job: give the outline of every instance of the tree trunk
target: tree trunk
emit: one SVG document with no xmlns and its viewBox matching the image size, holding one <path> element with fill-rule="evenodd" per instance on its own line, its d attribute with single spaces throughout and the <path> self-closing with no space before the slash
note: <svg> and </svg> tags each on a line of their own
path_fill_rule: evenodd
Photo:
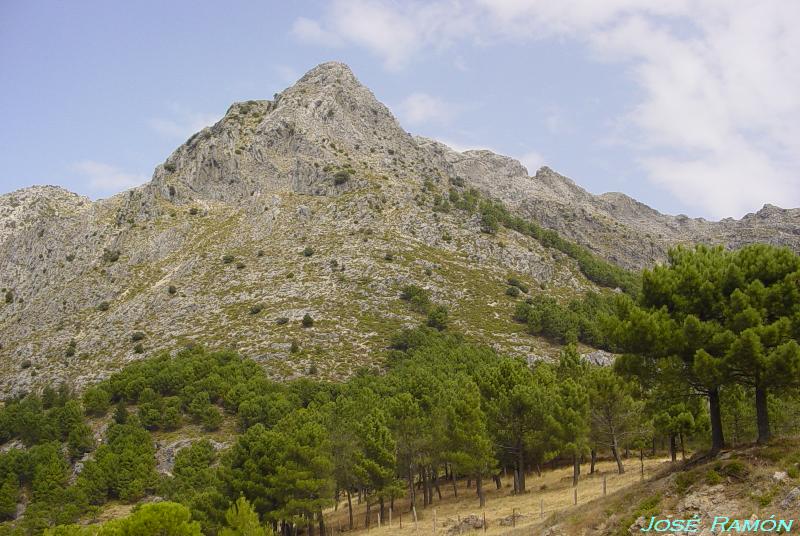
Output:
<svg viewBox="0 0 800 536">
<path fill-rule="evenodd" d="M 429 492 L 430 490 L 427 475 L 427 470 L 423 468 L 420 472 L 421 476 L 423 493 L 423 507 L 427 507 L 431 501 Z"/>
<path fill-rule="evenodd" d="M 596 449 L 592 447 L 591 452 L 590 473 L 592 476 L 595 472 L 595 467 L 597 458 Z"/>
<path fill-rule="evenodd" d="M 686 459 L 685 452 L 684 435 L 681 431 L 680 436 L 680 443 L 682 460 L 685 460 Z"/>
<path fill-rule="evenodd" d="M 500 474 L 497 474 L 493 476 L 496 486 L 496 489 L 499 490 L 502 488 L 502 483 Z"/>
<path fill-rule="evenodd" d="M 351 493 L 349 489 L 347 491 L 347 498 L 349 514 L 349 529 L 352 530 L 354 529 L 353 512 L 351 496 Z"/>
<path fill-rule="evenodd" d="M 322 511 L 318 512 L 318 520 L 319 530 L 320 536 L 325 536 L 325 528 L 324 517 L 322 513 Z"/>
<path fill-rule="evenodd" d="M 642 479 L 644 476 L 644 461 L 643 448 L 640 447 L 640 461 L 641 473 Z"/>
<path fill-rule="evenodd" d="M 365 528 L 366 526 L 368 530 L 369 529 L 371 520 L 371 504 L 368 497 L 365 495 L 366 506 L 365 521 Z"/>
<path fill-rule="evenodd" d="M 613 455 L 618 467 L 618 474 L 624 474 L 625 470 L 622 462 L 620 458 L 619 453 L 618 447 L 616 441 L 614 437 L 611 449 Z"/>
<path fill-rule="evenodd" d="M 451 470 L 450 476 L 451 480 L 454 494 L 454 498 L 458 499 L 457 483 L 455 473 Z"/>
<path fill-rule="evenodd" d="M 438 474 L 438 470 L 439 469 L 435 468 L 432 471 L 432 485 L 435 490 L 440 501 L 442 500 L 442 494 L 439 485 Z"/>
<path fill-rule="evenodd" d="M 580 476 L 580 459 L 577 454 L 573 454 L 573 481 L 572 486 L 575 487 L 578 485 L 578 481 Z"/>
<path fill-rule="evenodd" d="M 517 468 L 516 468 L 518 475 L 518 492 L 523 494 L 526 490 L 525 477 L 524 450 L 521 444 L 518 444 L 517 451 Z"/>
<path fill-rule="evenodd" d="M 542 476 L 541 466 L 539 462 L 538 461 L 535 465 L 537 474 L 537 477 L 541 478 Z"/>
<path fill-rule="evenodd" d="M 669 448 L 671 460 L 672 462 L 676 462 L 677 458 L 676 437 L 675 433 L 670 432 L 669 437 Z"/>
<path fill-rule="evenodd" d="M 656 456 L 656 440 L 655 435 L 652 440 L 651 456 L 654 457 Z"/>
<path fill-rule="evenodd" d="M 482 475 L 478 474 L 476 477 L 476 484 L 477 494 L 479 498 L 479 504 L 481 508 L 485 506 L 485 498 L 483 490 L 482 479 Z"/>
<path fill-rule="evenodd" d="M 762 386 L 755 389 L 756 409 L 758 436 L 757 443 L 759 444 L 765 444 L 770 440 L 771 435 L 768 410 L 767 389 Z"/>
<path fill-rule="evenodd" d="M 720 397 L 718 387 L 708 392 L 710 419 L 712 438 L 711 454 L 718 454 L 725 446 L 722 423 Z"/>
<path fill-rule="evenodd" d="M 379 498 L 380 512 L 380 519 L 383 520 L 385 519 L 385 509 L 384 498 L 382 494 Z"/>
<path fill-rule="evenodd" d="M 416 503 L 416 499 L 414 486 L 412 466 L 409 466 L 408 473 L 408 480 L 410 492 L 410 497 L 409 495 L 411 509 L 414 508 Z"/>
</svg>

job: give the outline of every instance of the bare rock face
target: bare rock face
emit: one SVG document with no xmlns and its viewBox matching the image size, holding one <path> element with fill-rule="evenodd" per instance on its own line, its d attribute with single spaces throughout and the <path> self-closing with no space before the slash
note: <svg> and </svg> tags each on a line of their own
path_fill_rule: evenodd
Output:
<svg viewBox="0 0 800 536">
<path fill-rule="evenodd" d="M 235 349 L 259 361 L 274 378 L 291 378 L 311 373 L 328 378 L 343 378 L 360 366 L 381 366 L 376 359 L 397 329 L 418 324 L 422 317 L 398 298 L 401 287 L 413 283 L 428 290 L 434 302 L 448 306 L 454 327 L 499 350 L 533 360 L 554 355 L 559 349 L 526 333 L 510 320 L 517 301 L 505 295 L 507 277 L 516 276 L 538 291 L 572 296 L 593 288 L 569 257 L 517 232 L 481 233 L 480 218 L 445 203 L 451 190 L 463 193 L 471 187 L 623 266 L 637 268 L 663 260 L 668 246 L 699 241 L 736 246 L 759 240 L 799 248 L 800 211 L 769 206 L 738 221 L 711 222 L 664 215 L 622 194 L 593 195 L 547 167 L 532 175 L 516 160 L 487 151 L 456 152 L 441 143 L 407 134 L 385 106 L 342 63 L 324 63 L 272 99 L 235 103 L 218 123 L 192 136 L 155 169 L 151 182 L 96 203 L 56 187 L 32 187 L 0 197 L 0 394 L 22 393 L 46 383 L 69 382 L 78 388 L 105 377 L 129 361 L 192 344 Z M 304 329 L 299 321 L 308 313 L 315 319 L 313 328 Z M 294 340 L 300 351 L 290 352 Z"/>
</svg>

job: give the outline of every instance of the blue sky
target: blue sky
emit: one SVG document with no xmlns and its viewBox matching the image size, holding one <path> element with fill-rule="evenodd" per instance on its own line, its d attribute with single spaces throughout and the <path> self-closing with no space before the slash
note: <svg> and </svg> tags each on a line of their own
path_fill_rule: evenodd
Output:
<svg viewBox="0 0 800 536">
<path fill-rule="evenodd" d="M 737 217 L 771 203 L 786 207 L 800 206 L 800 71 L 800 3 L 792 1 L 682 0 L 660 3 L 637 0 L 426 0 L 336 0 L 329 2 L 93 1 L 71 2 L 3 0 L 0 9 L 0 194 L 34 184 L 57 184 L 96 199 L 147 181 L 154 167 L 193 132 L 221 117 L 233 101 L 271 97 L 318 63 L 334 59 L 348 63 L 362 82 L 389 106 L 409 132 L 439 139 L 458 149 L 484 147 L 522 159 L 532 173 L 543 163 L 570 177 L 591 192 L 622 191 L 662 211 L 710 218 Z"/>
</svg>

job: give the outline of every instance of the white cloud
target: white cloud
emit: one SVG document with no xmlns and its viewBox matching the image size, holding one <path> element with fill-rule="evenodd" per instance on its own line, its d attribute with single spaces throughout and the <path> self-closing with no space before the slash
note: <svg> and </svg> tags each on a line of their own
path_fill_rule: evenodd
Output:
<svg viewBox="0 0 800 536">
<path fill-rule="evenodd" d="M 142 184 L 148 180 L 147 176 L 140 174 L 126 172 L 114 166 L 104 163 L 92 160 L 84 160 L 75 163 L 70 167 L 82 177 L 86 185 L 93 194 L 98 195 L 114 194 L 119 192 Z"/>
<path fill-rule="evenodd" d="M 214 123 L 219 120 L 219 115 L 189 111 L 178 105 L 171 105 L 171 117 L 161 117 L 148 120 L 148 125 L 159 134 L 165 137 L 173 139 L 182 140 L 189 138 L 191 135 Z"/>
<path fill-rule="evenodd" d="M 429 2 L 394 2 L 387 0 L 335 0 L 330 5 L 323 23 L 302 17 L 294 21 L 291 33 L 303 42 L 330 45 L 350 44 L 362 47 L 380 57 L 388 69 L 399 69 L 405 66 L 411 58 L 427 47 L 442 48 L 466 35 L 474 34 L 474 26 L 477 22 L 469 11 L 463 10 L 461 2 L 454 0 L 444 0 Z"/>
<path fill-rule="evenodd" d="M 422 92 L 415 92 L 404 99 L 399 106 L 400 115 L 402 120 L 411 124 L 436 123 L 446 123 L 451 120 L 457 111 L 457 107 L 441 99 Z"/>
<path fill-rule="evenodd" d="M 777 0 L 672 0 L 664 3 L 645 0 L 447 0 L 392 2 L 384 0 L 336 0 L 320 20 L 298 19 L 294 26 L 329 39 L 362 47 L 382 59 L 386 68 L 399 70 L 424 53 L 438 52 L 462 40 L 481 44 L 504 43 L 521 44 L 547 38 L 571 39 L 584 44 L 596 60 L 622 64 L 639 87 L 639 98 L 621 120 L 629 144 L 648 179 L 704 213 L 716 217 L 744 214 L 767 202 L 795 206 L 800 205 L 800 85 L 800 34 L 795 27 L 800 17 L 800 2 Z M 546 127 L 552 129 L 564 126 L 548 120 Z"/>
<path fill-rule="evenodd" d="M 312 44 L 317 44 L 335 46 L 340 44 L 340 39 L 335 33 L 324 30 L 318 22 L 304 17 L 300 17 L 293 22 L 291 32 L 295 37 L 304 42 Z"/>
<path fill-rule="evenodd" d="M 535 175 L 536 171 L 544 165 L 545 165 L 545 160 L 543 156 L 538 152 L 534 151 L 530 151 L 517 158 L 527 169 L 529 175 Z"/>
</svg>

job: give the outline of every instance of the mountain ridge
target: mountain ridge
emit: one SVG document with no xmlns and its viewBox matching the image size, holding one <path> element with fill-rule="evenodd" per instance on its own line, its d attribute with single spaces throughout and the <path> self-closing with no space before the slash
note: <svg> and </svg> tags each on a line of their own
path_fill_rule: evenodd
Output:
<svg viewBox="0 0 800 536">
<path fill-rule="evenodd" d="M 530 359 L 546 358 L 558 351 L 551 343 L 527 334 L 511 320 L 516 300 L 504 294 L 509 277 L 518 278 L 539 293 L 566 299 L 596 288 L 571 257 L 517 231 L 482 232 L 481 215 L 455 207 L 474 187 L 484 198 L 500 200 L 510 211 L 558 234 L 621 266 L 636 269 L 664 261 L 667 248 L 680 243 L 719 243 L 733 247 L 757 240 L 800 248 L 800 210 L 768 207 L 741 220 L 713 222 L 664 215 L 624 195 L 594 195 L 545 166 L 532 175 L 515 159 L 483 150 L 458 152 L 436 141 L 410 135 L 344 64 L 332 62 L 319 65 L 273 99 L 234 103 L 219 122 L 196 133 L 157 166 L 150 182 L 105 199 L 93 201 L 57 188 L 37 187 L 0 195 L 0 286 L 9 298 L 0 309 L 0 391 L 17 394 L 45 382 L 70 381 L 79 386 L 104 377 L 124 363 L 152 353 L 189 344 L 226 345 L 255 358 L 277 378 L 297 377 L 313 371 L 335 380 L 363 366 L 379 367 L 378 356 L 396 330 L 419 323 L 420 315 L 398 297 L 407 284 L 425 288 L 434 302 L 449 307 L 455 328 L 502 351 Z M 300 321 L 306 314 L 314 318 L 314 327 L 304 328 Z"/>
</svg>

